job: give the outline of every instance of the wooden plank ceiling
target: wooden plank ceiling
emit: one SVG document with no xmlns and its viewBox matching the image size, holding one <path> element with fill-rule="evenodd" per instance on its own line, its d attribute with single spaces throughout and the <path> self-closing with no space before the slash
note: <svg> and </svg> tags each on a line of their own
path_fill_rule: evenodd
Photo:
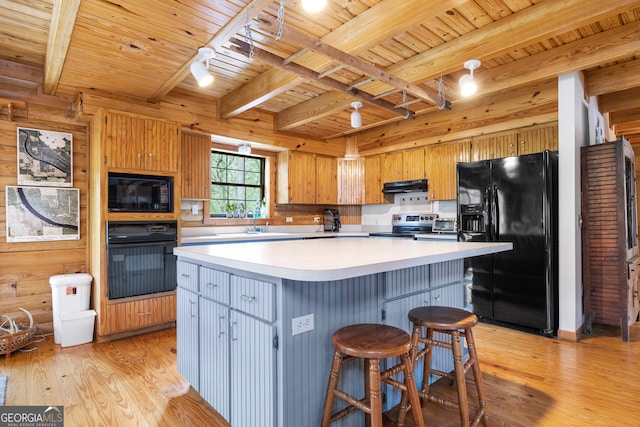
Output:
<svg viewBox="0 0 640 427">
<path fill-rule="evenodd" d="M 321 139 L 329 139 L 421 117 L 442 117 L 444 100 L 459 119 L 473 112 L 471 101 L 460 98 L 457 81 L 465 72 L 464 61 L 475 57 L 483 62 L 475 74 L 480 87 L 473 99 L 496 99 L 496 106 L 508 101 L 510 94 L 528 90 L 535 96 L 535 86 L 544 87 L 566 71 L 584 71 L 589 95 L 597 96 L 615 131 L 640 143 L 640 1 L 562 0 L 328 0 L 326 9 L 313 15 L 302 10 L 300 0 L 191 0 L 173 1 L 141 0 L 3 0 L 0 4 L 0 61 L 29 65 L 43 69 L 43 92 L 72 100 L 81 91 L 92 91 L 118 98 L 159 102 L 174 90 L 193 92 L 222 118 L 236 117 L 255 107 L 275 114 L 276 130 Z M 198 88 L 188 69 L 201 46 L 215 48 L 216 56 L 209 65 L 216 82 L 209 87 Z M 362 129 L 350 128 L 351 102 L 362 101 Z M 278 15 L 282 6 L 283 26 L 279 26 Z"/>
</svg>

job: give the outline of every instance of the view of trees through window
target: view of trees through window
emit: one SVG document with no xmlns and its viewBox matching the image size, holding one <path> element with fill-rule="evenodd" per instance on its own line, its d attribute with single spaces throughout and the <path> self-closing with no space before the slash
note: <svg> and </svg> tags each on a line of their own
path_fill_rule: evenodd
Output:
<svg viewBox="0 0 640 427">
<path fill-rule="evenodd" d="M 244 217 L 248 211 L 255 212 L 263 209 L 262 203 L 264 198 L 264 181 L 265 160 L 260 158 L 213 151 L 211 155 L 211 188 L 210 213 L 212 217 Z"/>
</svg>

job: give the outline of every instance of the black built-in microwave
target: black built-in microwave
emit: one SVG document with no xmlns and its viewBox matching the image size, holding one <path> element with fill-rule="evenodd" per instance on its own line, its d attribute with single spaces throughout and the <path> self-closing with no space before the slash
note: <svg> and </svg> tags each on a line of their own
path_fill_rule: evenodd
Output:
<svg viewBox="0 0 640 427">
<path fill-rule="evenodd" d="M 116 173 L 109 172 L 108 175 L 108 210 L 111 212 L 147 212 L 168 213 L 173 212 L 173 194 L 174 180 L 172 176 L 162 176 L 135 174 Z"/>
</svg>

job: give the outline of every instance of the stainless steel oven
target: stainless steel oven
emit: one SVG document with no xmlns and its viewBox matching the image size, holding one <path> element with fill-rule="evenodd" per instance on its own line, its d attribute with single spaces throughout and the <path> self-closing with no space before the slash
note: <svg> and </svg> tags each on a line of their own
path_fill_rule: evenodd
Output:
<svg viewBox="0 0 640 427">
<path fill-rule="evenodd" d="M 109 221 L 107 225 L 107 248 L 108 262 L 107 266 L 108 286 L 108 299 L 115 299 L 156 293 L 174 290 L 177 285 L 176 256 L 172 253 L 177 244 L 177 221 L 150 222 L 146 221 L 131 221 L 113 222 Z"/>
<path fill-rule="evenodd" d="M 438 218 L 438 214 L 434 213 L 402 213 L 392 215 L 392 232 L 379 232 L 369 233 L 369 236 L 374 237 L 385 237 L 400 238 L 415 239 L 415 234 L 420 234 L 431 233 L 433 230 L 434 221 Z"/>
</svg>

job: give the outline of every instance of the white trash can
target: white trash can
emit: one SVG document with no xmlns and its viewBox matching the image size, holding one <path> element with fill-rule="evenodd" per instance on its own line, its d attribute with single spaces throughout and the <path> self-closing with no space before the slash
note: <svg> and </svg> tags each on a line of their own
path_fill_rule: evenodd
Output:
<svg viewBox="0 0 640 427">
<path fill-rule="evenodd" d="M 60 345 L 62 341 L 76 345 L 92 341 L 96 311 L 89 310 L 92 276 L 85 273 L 77 273 L 52 276 L 50 280 L 52 291 L 52 309 L 54 329 L 54 342 Z M 75 316 L 64 316 L 71 313 Z M 83 317 L 78 313 L 84 313 Z M 63 340 L 63 333 L 66 338 Z"/>
</svg>

